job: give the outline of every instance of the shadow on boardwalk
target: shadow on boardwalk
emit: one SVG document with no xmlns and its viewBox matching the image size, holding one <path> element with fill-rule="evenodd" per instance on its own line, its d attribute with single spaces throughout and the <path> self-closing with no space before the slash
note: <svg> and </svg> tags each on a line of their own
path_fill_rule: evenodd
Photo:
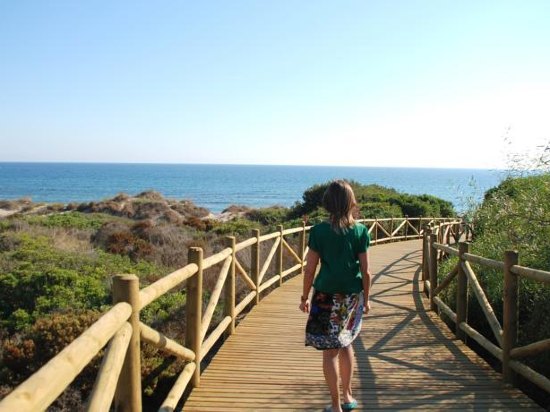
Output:
<svg viewBox="0 0 550 412">
<path fill-rule="evenodd" d="M 520 392 L 501 383 L 501 378 L 482 360 L 454 337 L 433 313 L 426 311 L 426 302 L 420 289 L 420 241 L 411 241 L 374 247 L 371 252 L 371 261 L 374 277 L 371 314 L 365 319 L 360 337 L 354 343 L 357 367 L 354 379 L 354 395 L 359 400 L 361 410 L 454 410 L 467 411 L 540 409 Z M 257 410 L 322 410 L 329 400 L 322 374 L 320 353 L 303 345 L 306 316 L 297 310 L 301 291 L 301 276 L 291 280 L 263 300 L 237 328 L 237 333 L 228 339 L 202 376 L 202 385 L 194 390 L 184 406 L 184 411 Z"/>
</svg>

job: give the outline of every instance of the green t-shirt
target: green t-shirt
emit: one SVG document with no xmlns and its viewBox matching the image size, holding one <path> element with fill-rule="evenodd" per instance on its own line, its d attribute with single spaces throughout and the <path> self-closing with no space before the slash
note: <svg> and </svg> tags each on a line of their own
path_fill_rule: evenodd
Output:
<svg viewBox="0 0 550 412">
<path fill-rule="evenodd" d="M 320 271 L 314 282 L 314 290 L 330 293 L 358 293 L 363 290 L 362 279 L 358 255 L 367 251 L 370 243 L 370 236 L 367 229 L 363 224 L 357 223 L 348 229 L 346 233 L 338 233 L 333 230 L 328 222 L 323 222 L 312 227 L 310 232 L 308 246 L 320 255 L 321 263 Z"/>
</svg>

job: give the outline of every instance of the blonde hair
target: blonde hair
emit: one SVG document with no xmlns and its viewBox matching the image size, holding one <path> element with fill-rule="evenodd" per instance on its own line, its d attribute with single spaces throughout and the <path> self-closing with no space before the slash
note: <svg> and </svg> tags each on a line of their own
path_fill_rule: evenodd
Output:
<svg viewBox="0 0 550 412">
<path fill-rule="evenodd" d="M 330 183 L 323 196 L 323 206 L 330 214 L 330 222 L 332 229 L 338 232 L 346 232 L 355 222 L 353 215 L 353 209 L 356 205 L 356 201 L 354 193 L 349 183 L 344 180 L 335 180 Z"/>
</svg>

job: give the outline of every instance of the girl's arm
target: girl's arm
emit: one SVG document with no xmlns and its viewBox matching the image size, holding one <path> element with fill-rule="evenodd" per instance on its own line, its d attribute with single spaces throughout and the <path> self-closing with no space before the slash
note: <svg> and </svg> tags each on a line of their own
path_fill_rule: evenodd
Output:
<svg viewBox="0 0 550 412">
<path fill-rule="evenodd" d="M 359 254 L 360 269 L 362 274 L 362 280 L 364 293 L 365 305 L 365 314 L 370 310 L 370 302 L 369 295 L 370 297 L 371 279 L 371 275 L 369 267 L 369 263 L 368 250 L 364 253 Z"/>
<path fill-rule="evenodd" d="M 309 249 L 306 261 L 307 263 L 304 270 L 303 286 L 303 290 L 301 298 L 301 302 L 299 308 L 304 312 L 308 313 L 310 308 L 309 295 L 313 282 L 316 271 L 317 266 L 319 262 L 320 256 L 315 250 Z"/>
</svg>

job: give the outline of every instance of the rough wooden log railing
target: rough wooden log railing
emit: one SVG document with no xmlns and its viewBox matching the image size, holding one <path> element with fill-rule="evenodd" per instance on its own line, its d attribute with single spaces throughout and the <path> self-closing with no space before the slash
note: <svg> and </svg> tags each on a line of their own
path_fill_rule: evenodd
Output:
<svg viewBox="0 0 550 412">
<path fill-rule="evenodd" d="M 173 411 L 190 383 L 194 388 L 200 384 L 201 362 L 209 353 L 221 337 L 234 333 L 236 317 L 248 306 L 260 303 L 261 293 L 271 287 L 281 285 L 285 277 L 303 272 L 307 255 L 306 235 L 310 228 L 304 223 L 301 227 L 285 229 L 281 225 L 276 232 L 264 235 L 254 229 L 252 237 L 239 243 L 232 237 L 227 237 L 227 248 L 205 259 L 201 248 L 190 248 L 188 252 L 188 264 L 140 290 L 138 277 L 134 275 L 116 275 L 113 282 L 113 300 L 115 305 L 79 337 L 28 379 L 17 387 L 0 402 L 0 412 L 45 410 L 68 386 L 91 360 L 105 348 L 102 364 L 86 407 L 88 411 L 107 411 L 113 403 L 117 410 L 130 411 L 141 411 L 141 382 L 140 349 L 141 342 L 151 345 L 186 362 L 175 383 L 161 406 L 160 411 Z M 140 311 L 160 297 L 182 285 L 186 286 L 187 300 L 185 305 L 186 321 L 185 344 L 179 343 L 140 322 Z M 425 225 L 453 224 L 456 228 L 459 223 L 456 219 L 436 218 L 406 218 L 360 219 L 368 228 L 373 244 L 419 238 L 423 237 Z M 207 302 L 203 302 L 203 271 L 221 264 L 216 282 Z M 236 302 L 235 282 L 238 275 L 250 290 L 240 302 Z M 224 297 L 223 317 L 217 325 L 211 325 L 214 312 L 223 293 Z M 250 250 L 250 271 L 239 261 L 238 251 Z M 271 250 L 261 263 L 260 244 L 272 241 Z M 285 255 L 293 265 L 287 268 L 283 267 Z M 300 238 L 288 241 L 289 236 Z"/>
<path fill-rule="evenodd" d="M 460 238 L 454 235 L 456 228 L 451 229 L 453 224 L 444 223 L 433 227 L 426 227 L 424 232 L 423 253 L 423 279 L 425 283 L 425 290 L 429 295 L 431 309 L 446 315 L 455 325 L 455 336 L 464 341 L 468 335 L 501 362 L 503 379 L 509 383 L 515 383 L 515 372 L 546 391 L 550 393 L 550 380 L 518 359 L 550 351 L 550 339 L 546 339 L 517 348 L 518 318 L 519 301 L 518 296 L 519 278 L 523 277 L 550 285 L 550 272 L 520 266 L 518 253 L 514 251 L 504 251 L 502 262 L 469 253 L 470 245 L 466 242 L 458 242 L 458 248 L 454 248 L 449 245 L 448 229 L 457 242 Z M 471 264 L 497 269 L 503 272 L 503 320 L 501 325 L 482 288 Z M 495 343 L 470 326 L 467 321 L 468 288 L 471 288 L 491 329 Z M 445 256 L 456 256 L 459 260 L 452 270 L 438 283 L 438 263 Z M 455 312 L 437 296 L 456 278 Z M 471 233 L 468 229 L 465 234 Z"/>
</svg>

